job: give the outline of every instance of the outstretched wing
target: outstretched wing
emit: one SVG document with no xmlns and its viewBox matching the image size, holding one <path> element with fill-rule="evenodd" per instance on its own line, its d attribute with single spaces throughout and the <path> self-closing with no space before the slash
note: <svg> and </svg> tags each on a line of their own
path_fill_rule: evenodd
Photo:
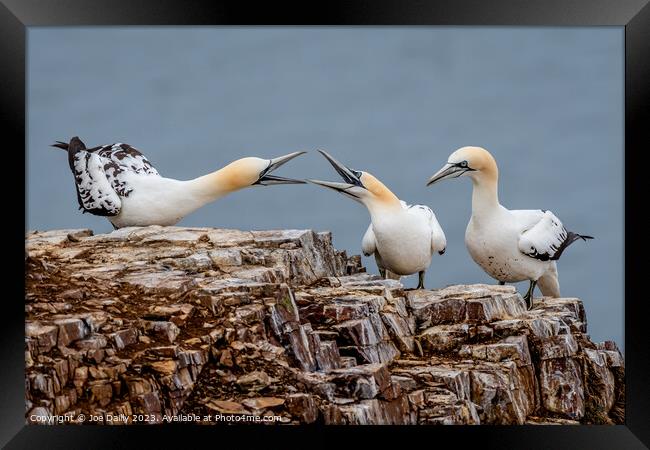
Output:
<svg viewBox="0 0 650 450">
<path fill-rule="evenodd" d="M 374 232 L 371 223 L 363 237 L 362 242 L 362 251 L 365 256 L 369 256 L 375 253 L 376 249 L 376 244 Z"/>
<path fill-rule="evenodd" d="M 536 216 L 537 220 L 532 221 L 531 226 L 527 227 L 521 234 L 519 238 L 518 247 L 520 251 L 528 256 L 543 261 L 554 260 L 558 260 L 565 248 L 578 239 L 590 239 L 590 236 L 584 236 L 568 231 L 561 222 L 552 212 L 539 210 L 540 211 L 521 211 L 535 215 L 528 218 L 530 219 Z"/>
<path fill-rule="evenodd" d="M 106 216 L 114 216 L 120 213 L 121 206 L 121 200 L 117 193 L 113 188 L 105 172 L 105 167 L 106 161 L 100 155 L 84 150 L 79 150 L 71 157 L 71 165 L 75 180 L 78 200 L 80 208 L 95 215 Z"/>
</svg>

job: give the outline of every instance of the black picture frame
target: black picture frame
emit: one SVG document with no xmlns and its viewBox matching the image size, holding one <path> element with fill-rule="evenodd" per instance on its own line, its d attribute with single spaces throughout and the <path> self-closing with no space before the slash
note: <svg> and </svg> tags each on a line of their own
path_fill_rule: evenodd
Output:
<svg viewBox="0 0 650 450">
<path fill-rule="evenodd" d="M 13 295 L 5 294 L 2 311 L 0 356 L 3 400 L 0 404 L 0 444 L 9 448 L 124 448 L 134 446 L 136 437 L 146 437 L 149 448 L 158 439 L 170 446 L 199 444 L 199 440 L 223 444 L 235 433 L 245 432 L 237 441 L 246 446 L 270 444 L 268 439 L 278 439 L 278 445 L 294 442 L 304 446 L 330 441 L 344 443 L 351 436 L 382 438 L 389 435 L 409 445 L 441 445 L 444 440 L 457 445 L 472 443 L 483 448 L 571 448 L 610 449 L 647 448 L 650 444 L 650 385 L 647 381 L 650 352 L 645 331 L 648 306 L 644 294 L 643 262 L 647 252 L 646 231 L 642 217 L 647 202 L 643 171 L 649 168 L 646 147 L 650 141 L 650 0 L 541 0 L 354 1 L 304 2 L 297 5 L 240 1 L 158 0 L 1 0 L 0 5 L 0 51 L 2 74 L 0 85 L 0 116 L 4 130 L 2 163 L 5 223 L 11 225 L 5 247 L 6 263 L 4 287 L 23 291 Z M 24 221 L 18 220 L 21 200 L 12 175 L 25 163 L 26 135 L 26 57 L 27 27 L 43 26 L 153 25 L 452 25 L 513 26 L 623 26 L 625 30 L 625 300 L 626 424 L 617 426 L 405 427 L 350 427 L 346 429 L 314 427 L 202 427 L 189 425 L 129 427 L 67 426 L 24 426 L 24 320 L 24 303 L 17 299 L 25 293 L 16 279 L 24 279 L 24 273 L 19 274 L 20 255 L 24 253 Z"/>
</svg>

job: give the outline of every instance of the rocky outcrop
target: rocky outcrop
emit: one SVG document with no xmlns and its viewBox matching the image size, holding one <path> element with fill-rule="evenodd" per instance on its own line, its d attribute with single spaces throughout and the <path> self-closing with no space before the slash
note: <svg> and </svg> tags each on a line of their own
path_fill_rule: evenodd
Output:
<svg viewBox="0 0 650 450">
<path fill-rule="evenodd" d="M 399 282 L 365 274 L 359 256 L 349 257 L 333 248 L 330 234 L 305 230 L 251 231 L 153 226 L 145 228 L 126 228 L 100 236 L 88 230 L 63 230 L 29 233 L 26 239 L 26 303 L 25 352 L 26 420 L 40 423 L 51 415 L 66 415 L 74 421 L 81 414 L 103 423 L 122 423 L 209 419 L 204 423 L 274 420 L 284 423 L 369 424 L 481 424 L 622 423 L 624 419 L 624 359 L 613 342 L 595 344 L 589 339 L 583 303 L 576 298 L 536 299 L 534 309 L 527 311 L 520 295 L 510 286 L 475 285 L 451 286 L 434 290 L 407 290 Z"/>
</svg>

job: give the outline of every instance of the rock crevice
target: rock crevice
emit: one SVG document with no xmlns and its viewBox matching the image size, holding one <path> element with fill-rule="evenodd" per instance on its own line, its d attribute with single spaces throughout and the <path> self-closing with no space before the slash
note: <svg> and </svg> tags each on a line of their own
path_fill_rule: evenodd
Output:
<svg viewBox="0 0 650 450">
<path fill-rule="evenodd" d="M 29 233 L 26 238 L 26 322 L 25 333 L 26 421 L 57 415 L 91 415 L 106 423 L 131 423 L 141 414 L 154 422 L 213 414 L 259 417 L 273 416 L 282 423 L 367 424 L 533 424 L 624 423 L 624 359 L 614 342 L 594 343 L 589 339 L 584 305 L 578 298 L 538 298 L 529 312 L 513 286 L 459 285 L 432 290 L 407 290 L 400 282 L 366 274 L 359 258 L 334 249 L 330 233 L 307 230 L 253 231 L 154 226 L 143 228 L 126 228 L 100 236 L 88 230 L 61 230 Z"/>
</svg>

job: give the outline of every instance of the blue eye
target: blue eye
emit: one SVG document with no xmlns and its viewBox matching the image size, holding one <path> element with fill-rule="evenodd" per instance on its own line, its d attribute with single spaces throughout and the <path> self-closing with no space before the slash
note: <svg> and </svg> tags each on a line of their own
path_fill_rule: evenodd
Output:
<svg viewBox="0 0 650 450">
<path fill-rule="evenodd" d="M 352 173 L 358 178 L 360 178 L 362 176 L 362 172 L 360 171 L 352 170 Z"/>
<path fill-rule="evenodd" d="M 465 168 L 469 167 L 468 166 L 468 165 L 467 161 L 463 161 L 460 163 L 460 167 Z"/>
</svg>

